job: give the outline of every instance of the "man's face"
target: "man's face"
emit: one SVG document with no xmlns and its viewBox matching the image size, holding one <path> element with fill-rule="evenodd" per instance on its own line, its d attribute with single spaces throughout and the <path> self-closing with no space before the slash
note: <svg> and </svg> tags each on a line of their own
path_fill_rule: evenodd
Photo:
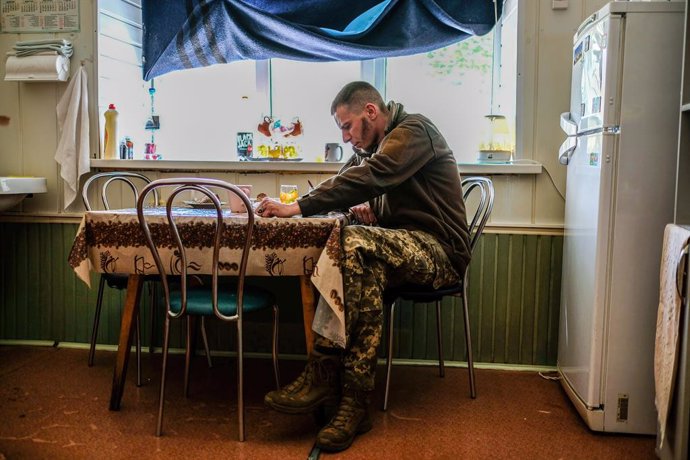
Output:
<svg viewBox="0 0 690 460">
<path fill-rule="evenodd" d="M 359 113 L 352 113 L 347 106 L 343 105 L 337 107 L 334 116 L 336 123 L 342 132 L 343 142 L 349 143 L 355 148 L 369 152 L 380 140 L 383 133 L 379 133 L 373 121 L 378 114 L 374 104 L 367 104 L 363 110 Z"/>
</svg>

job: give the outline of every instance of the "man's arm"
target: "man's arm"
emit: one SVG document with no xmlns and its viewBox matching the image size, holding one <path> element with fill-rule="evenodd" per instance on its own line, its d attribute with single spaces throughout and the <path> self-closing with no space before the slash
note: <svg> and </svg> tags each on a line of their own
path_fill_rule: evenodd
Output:
<svg viewBox="0 0 690 460">
<path fill-rule="evenodd" d="M 256 209 L 256 214 L 262 217 L 291 217 L 302 213 L 298 203 L 296 202 L 289 204 L 284 204 L 267 197 L 265 197 Z"/>
</svg>

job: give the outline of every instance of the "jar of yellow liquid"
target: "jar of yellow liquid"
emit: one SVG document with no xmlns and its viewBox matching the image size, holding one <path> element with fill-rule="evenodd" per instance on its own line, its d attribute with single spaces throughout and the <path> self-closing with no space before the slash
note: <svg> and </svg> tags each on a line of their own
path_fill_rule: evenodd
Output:
<svg viewBox="0 0 690 460">
<path fill-rule="evenodd" d="M 282 156 L 282 150 L 283 150 L 281 145 L 277 143 L 273 143 L 275 144 L 270 145 L 268 149 L 268 156 L 271 158 L 281 158 Z"/>
<path fill-rule="evenodd" d="M 290 204 L 295 202 L 299 196 L 298 187 L 295 185 L 281 185 L 280 192 L 280 202 L 284 204 Z"/>
<path fill-rule="evenodd" d="M 288 144 L 284 146 L 283 151 L 284 158 L 290 159 L 295 158 L 298 156 L 296 148 L 294 144 L 290 143 L 288 143 Z"/>
</svg>

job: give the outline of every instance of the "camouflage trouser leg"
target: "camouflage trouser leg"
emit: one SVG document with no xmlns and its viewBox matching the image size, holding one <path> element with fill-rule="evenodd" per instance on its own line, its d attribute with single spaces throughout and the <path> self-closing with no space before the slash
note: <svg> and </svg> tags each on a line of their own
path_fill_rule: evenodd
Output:
<svg viewBox="0 0 690 460">
<path fill-rule="evenodd" d="M 403 230 L 395 230 L 363 226 L 348 226 L 343 229 L 343 275 L 346 319 L 347 344 L 343 358 L 344 370 L 343 381 L 346 386 L 365 391 L 373 390 L 378 346 L 381 340 L 383 321 L 383 291 L 389 285 L 412 283 L 439 287 L 457 281 L 459 278 L 440 245 L 434 238 L 424 232 Z M 328 340 L 317 336 L 316 346 L 333 346 Z"/>
</svg>

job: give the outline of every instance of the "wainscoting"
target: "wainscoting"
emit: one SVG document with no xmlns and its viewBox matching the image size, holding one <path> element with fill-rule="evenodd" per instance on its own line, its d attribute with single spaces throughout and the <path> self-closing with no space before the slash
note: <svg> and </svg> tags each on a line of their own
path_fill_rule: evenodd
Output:
<svg viewBox="0 0 690 460">
<path fill-rule="evenodd" d="M 556 365 L 563 237 L 550 235 L 495 234 L 488 232 L 482 238 L 470 269 L 469 286 L 470 310 L 475 361 L 487 363 L 552 366 Z M 92 274 L 92 290 L 77 278 L 66 261 L 78 226 L 74 224 L 42 223 L 0 223 L 0 340 L 42 340 L 84 343 L 89 341 L 99 275 Z M 416 305 L 402 304 L 397 311 L 395 356 L 409 359 L 436 359 L 435 316 L 433 305 Z M 298 283 L 297 278 L 260 278 L 261 285 L 276 290 L 281 302 L 281 353 L 304 353 L 304 344 Z M 444 357 L 452 361 L 465 361 L 464 333 L 461 307 L 457 299 L 448 298 L 443 301 Z M 123 292 L 106 288 L 98 343 L 117 344 Z M 246 351 L 268 352 L 270 316 L 252 318 L 246 316 Z M 213 349 L 233 350 L 232 327 L 211 321 L 208 328 Z M 150 343 L 150 307 L 145 289 L 142 302 L 143 343 Z M 175 322 L 172 346 L 181 346 L 182 322 Z M 160 325 L 163 315 L 158 311 L 155 322 Z M 160 344 L 159 331 L 154 338 L 154 343 Z"/>
</svg>

